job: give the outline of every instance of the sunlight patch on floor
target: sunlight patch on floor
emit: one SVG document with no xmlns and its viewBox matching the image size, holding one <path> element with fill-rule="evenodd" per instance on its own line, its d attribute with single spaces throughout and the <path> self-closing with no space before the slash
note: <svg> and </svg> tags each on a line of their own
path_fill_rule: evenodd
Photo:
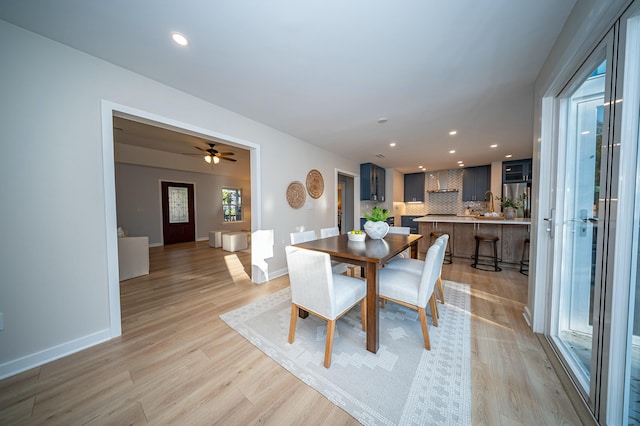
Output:
<svg viewBox="0 0 640 426">
<path fill-rule="evenodd" d="M 234 254 L 224 256 L 225 263 L 230 276 L 235 283 L 239 283 L 246 282 L 247 280 L 251 281 L 251 277 L 247 274 L 238 256 Z"/>
</svg>

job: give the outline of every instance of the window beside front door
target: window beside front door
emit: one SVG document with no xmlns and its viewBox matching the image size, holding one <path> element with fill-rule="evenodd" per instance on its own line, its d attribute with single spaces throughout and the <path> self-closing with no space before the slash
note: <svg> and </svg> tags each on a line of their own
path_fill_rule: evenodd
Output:
<svg viewBox="0 0 640 426">
<path fill-rule="evenodd" d="M 223 212 L 224 222 L 242 221 L 242 202 L 241 189 L 233 188 L 223 188 L 222 191 L 223 208 Z"/>
</svg>

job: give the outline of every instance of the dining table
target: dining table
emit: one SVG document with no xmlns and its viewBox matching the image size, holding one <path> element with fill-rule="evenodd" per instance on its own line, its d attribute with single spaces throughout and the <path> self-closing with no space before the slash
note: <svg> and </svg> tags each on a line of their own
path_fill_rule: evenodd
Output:
<svg viewBox="0 0 640 426">
<path fill-rule="evenodd" d="M 418 250 L 418 242 L 423 236 L 419 234 L 387 234 L 383 239 L 372 239 L 367 236 L 365 241 L 350 241 L 347 234 L 318 239 L 293 245 L 296 247 L 323 252 L 330 255 L 331 260 L 360 266 L 364 274 L 367 289 L 366 298 L 367 311 L 366 316 L 366 349 L 371 352 L 376 353 L 379 347 L 379 306 L 378 302 L 379 272 L 382 267 L 395 256 L 410 248 L 410 258 L 417 258 Z"/>
</svg>

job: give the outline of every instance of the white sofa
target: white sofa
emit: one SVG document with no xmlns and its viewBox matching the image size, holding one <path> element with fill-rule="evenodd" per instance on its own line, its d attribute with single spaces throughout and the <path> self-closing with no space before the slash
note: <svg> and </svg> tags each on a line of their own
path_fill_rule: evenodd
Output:
<svg viewBox="0 0 640 426">
<path fill-rule="evenodd" d="M 119 280 L 121 281 L 140 276 L 149 274 L 149 248 L 148 237 L 118 237 Z"/>
</svg>

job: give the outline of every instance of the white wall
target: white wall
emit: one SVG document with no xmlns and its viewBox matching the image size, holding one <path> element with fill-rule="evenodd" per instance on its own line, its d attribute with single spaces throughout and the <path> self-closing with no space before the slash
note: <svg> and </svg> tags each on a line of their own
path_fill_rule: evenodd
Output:
<svg viewBox="0 0 640 426">
<path fill-rule="evenodd" d="M 163 245 L 162 211 L 160 189 L 160 181 L 188 183 L 194 184 L 194 195 L 196 230 L 196 240 L 208 239 L 208 232 L 212 230 L 238 231 L 251 228 L 251 212 L 250 181 L 231 177 L 151 167 L 116 163 L 115 177 L 116 183 L 117 224 L 127 231 L 129 236 L 148 236 L 150 246 Z M 222 207 L 222 187 L 238 188 L 242 189 L 243 213 L 243 221 L 224 223 Z"/>
<path fill-rule="evenodd" d="M 270 271 L 285 270 L 284 247 L 291 231 L 331 226 L 334 222 L 335 200 L 326 193 L 336 187 L 334 175 L 335 167 L 359 175 L 358 163 L 336 156 L 293 137 L 139 75 L 0 21 L 0 51 L 2 55 L 2 73 L 0 77 L 0 125 L 3 135 L 0 175 L 3 181 L 0 191 L 3 207 L 0 228 L 3 240 L 0 258 L 0 310 L 4 315 L 5 330 L 0 332 L 0 378 L 110 338 L 109 281 L 107 256 L 117 229 L 107 229 L 109 204 L 105 202 L 105 183 L 110 171 L 103 169 L 102 104 L 104 100 L 221 134 L 260 145 L 259 171 L 260 205 L 254 198 L 253 213 L 261 209 L 262 229 L 274 229 L 276 241 L 275 256 L 270 261 Z M 288 184 L 295 179 L 304 182 L 309 169 L 319 169 L 325 180 L 325 194 L 297 211 L 289 207 L 285 195 Z"/>
</svg>

